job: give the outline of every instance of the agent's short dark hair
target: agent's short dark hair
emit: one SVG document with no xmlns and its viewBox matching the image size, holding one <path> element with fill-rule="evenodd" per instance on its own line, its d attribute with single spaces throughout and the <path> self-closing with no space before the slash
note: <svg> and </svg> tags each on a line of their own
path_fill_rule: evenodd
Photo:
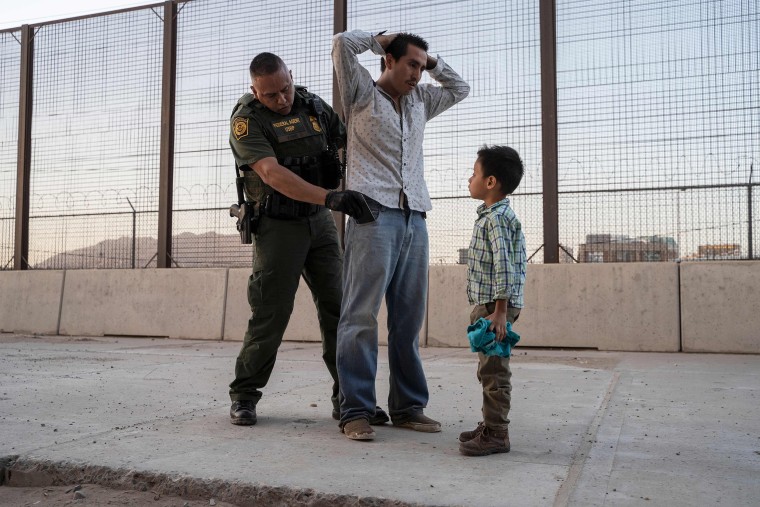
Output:
<svg viewBox="0 0 760 507">
<path fill-rule="evenodd" d="M 406 55 L 409 44 L 417 47 L 427 52 L 429 47 L 427 42 L 419 36 L 409 33 L 399 33 L 388 46 L 386 49 L 386 54 L 391 54 L 395 61 Z M 385 59 L 384 56 L 381 60 L 381 71 L 385 71 Z"/>
<path fill-rule="evenodd" d="M 252 78 L 271 75 L 286 67 L 285 63 L 281 58 L 274 54 L 266 52 L 263 52 L 254 57 L 254 58 L 251 62 L 249 69 L 250 74 Z"/>
<path fill-rule="evenodd" d="M 524 168 L 523 163 L 517 151 L 507 146 L 495 145 L 491 146 L 483 145 L 477 153 L 484 177 L 494 176 L 499 183 L 501 191 L 507 195 L 512 194 L 519 185 L 524 174 Z"/>
</svg>

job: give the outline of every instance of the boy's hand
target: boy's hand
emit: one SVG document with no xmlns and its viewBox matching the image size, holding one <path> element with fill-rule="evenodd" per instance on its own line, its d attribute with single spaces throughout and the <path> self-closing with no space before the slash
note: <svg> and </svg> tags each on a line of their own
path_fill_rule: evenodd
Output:
<svg viewBox="0 0 760 507">
<path fill-rule="evenodd" d="M 502 342 L 506 336 L 507 313 L 501 311 L 500 312 L 498 308 L 495 312 L 485 318 L 492 323 L 488 330 L 495 332 L 496 337 L 496 341 Z"/>
</svg>

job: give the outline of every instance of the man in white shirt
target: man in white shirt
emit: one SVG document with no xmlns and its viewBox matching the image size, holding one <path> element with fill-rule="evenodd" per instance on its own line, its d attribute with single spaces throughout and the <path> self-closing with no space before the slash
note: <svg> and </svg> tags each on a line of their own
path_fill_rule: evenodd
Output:
<svg viewBox="0 0 760 507">
<path fill-rule="evenodd" d="M 375 380 L 378 348 L 377 316 L 384 295 L 388 311 L 388 347 L 390 375 L 389 413 L 394 426 L 427 432 L 440 432 L 440 423 L 423 415 L 429 394 L 418 350 L 419 334 L 424 318 L 427 288 L 429 250 L 425 215 L 432 207 L 424 177 L 423 140 L 426 122 L 465 98 L 470 86 L 441 59 L 427 55 L 428 44 L 421 38 L 411 34 L 372 35 L 361 30 L 338 34 L 334 37 L 332 55 L 348 130 L 347 163 L 347 188 L 365 194 L 374 221 L 348 219 L 345 238 L 343 297 L 338 334 L 338 369 L 342 396 L 340 425 L 345 435 L 352 440 L 371 440 L 376 436 L 369 423 L 376 410 Z M 383 73 L 375 83 L 356 56 L 368 50 L 383 57 Z M 418 84 L 425 69 L 440 85 Z"/>
</svg>

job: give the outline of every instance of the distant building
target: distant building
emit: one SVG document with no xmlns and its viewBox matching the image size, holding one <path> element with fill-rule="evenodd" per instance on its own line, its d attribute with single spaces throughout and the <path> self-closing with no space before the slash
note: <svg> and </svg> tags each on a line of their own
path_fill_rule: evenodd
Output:
<svg viewBox="0 0 760 507">
<path fill-rule="evenodd" d="M 697 252 L 688 256 L 683 260 L 730 260 L 743 259 L 740 244 L 716 244 L 714 245 L 700 245 Z"/>
<path fill-rule="evenodd" d="M 672 237 L 658 236 L 647 236 L 632 238 L 622 235 L 598 234 L 590 234 L 586 236 L 586 242 L 579 246 L 578 261 L 584 263 L 601 262 L 605 263 L 616 262 L 647 262 L 676 261 L 679 257 L 679 250 L 676 242 Z"/>
</svg>

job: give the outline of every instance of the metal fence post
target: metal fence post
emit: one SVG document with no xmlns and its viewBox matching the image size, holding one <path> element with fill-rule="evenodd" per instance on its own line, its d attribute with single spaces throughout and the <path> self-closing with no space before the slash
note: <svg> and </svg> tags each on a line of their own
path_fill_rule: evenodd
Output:
<svg viewBox="0 0 760 507">
<path fill-rule="evenodd" d="M 754 260 L 753 239 L 753 209 L 752 202 L 753 198 L 752 185 L 752 175 L 754 163 L 751 163 L 750 166 L 749 183 L 747 188 L 748 198 L 748 257 L 750 260 Z"/>
<path fill-rule="evenodd" d="M 172 233 L 173 179 L 174 143 L 177 45 L 177 4 L 173 1 L 165 1 L 164 6 L 163 65 L 162 74 L 161 133 L 158 226 L 157 268 L 171 268 Z"/>
<path fill-rule="evenodd" d="M 131 257 L 131 269 L 135 269 L 135 264 L 136 242 L 136 211 L 129 198 L 127 196 L 127 200 L 132 210 L 132 234 Z"/>
<path fill-rule="evenodd" d="M 333 33 L 335 34 L 343 32 L 347 30 L 347 0 L 334 0 L 333 19 Z M 336 75 L 333 69 L 332 92 L 332 100 L 333 108 L 344 121 L 342 104 Z M 345 230 L 345 217 L 343 213 L 337 212 L 333 212 L 333 216 L 338 230 L 339 238 L 343 241 Z M 341 188 L 345 188 L 345 179 L 341 184 Z"/>
<path fill-rule="evenodd" d="M 29 25 L 23 25 L 21 29 L 21 51 L 18 130 L 18 142 L 16 192 L 14 264 L 14 270 L 28 270 L 29 242 L 30 186 L 31 156 L 31 138 L 33 103 L 33 95 L 34 27 Z"/>
<path fill-rule="evenodd" d="M 542 123 L 543 209 L 544 239 L 544 263 L 559 263 L 558 202 L 558 157 L 557 122 L 556 65 L 556 0 L 540 0 L 541 85 Z"/>
</svg>

